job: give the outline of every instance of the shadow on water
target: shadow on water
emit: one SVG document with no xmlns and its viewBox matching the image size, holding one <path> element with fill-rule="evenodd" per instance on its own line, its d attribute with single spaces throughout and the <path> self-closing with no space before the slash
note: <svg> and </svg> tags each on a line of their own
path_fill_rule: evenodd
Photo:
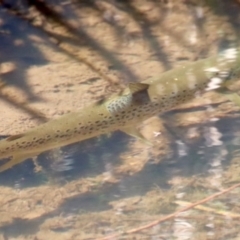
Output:
<svg viewBox="0 0 240 240">
<path fill-rule="evenodd" d="M 2 21 L 1 28 L 1 33 L 0 44 L 1 52 L 0 59 L 1 63 L 8 63 L 13 65 L 12 69 L 5 73 L 1 74 L 1 80 L 8 85 L 13 86 L 19 89 L 24 92 L 29 100 L 34 101 L 40 101 L 39 97 L 34 95 L 31 88 L 28 83 L 26 73 L 27 69 L 31 67 L 31 66 L 47 64 L 48 62 L 40 51 L 36 46 L 37 43 L 35 43 L 31 36 L 37 36 L 42 38 L 42 33 L 33 27 L 28 23 L 26 21 L 22 20 L 15 16 L 9 14 L 1 8 L 0 11 L 0 17 Z M 30 31 L 31 35 L 28 34 Z"/>
<path fill-rule="evenodd" d="M 199 130 L 201 133 L 201 137 L 197 142 L 187 143 L 182 142 L 180 146 L 173 141 L 172 144 L 173 153 L 171 157 L 164 158 L 157 164 L 152 163 L 151 158 L 142 170 L 132 176 L 125 177 L 113 193 L 113 194 L 125 197 L 139 195 L 143 195 L 155 185 L 159 186 L 162 189 L 169 189 L 172 185 L 168 183 L 174 177 L 178 177 L 209 176 L 214 169 L 220 167 L 224 169 L 230 165 L 236 150 L 238 150 L 240 133 L 239 131 L 240 121 L 238 117 L 234 118 L 227 118 L 221 119 L 216 123 L 209 123 L 201 125 Z M 215 136 L 211 129 L 217 129 L 220 135 Z M 186 133 L 191 126 L 190 126 L 181 130 Z"/>
<path fill-rule="evenodd" d="M 227 168 L 230 163 L 235 150 L 239 147 L 239 131 L 240 123 L 238 119 L 229 119 L 225 118 L 213 123 L 200 126 L 201 137 L 196 143 L 172 143 L 172 157 L 161 159 L 157 165 L 149 160 L 142 170 L 130 176 L 126 176 L 119 182 L 99 191 L 83 194 L 67 199 L 53 211 L 29 221 L 16 219 L 8 226 L 1 228 L 7 235 L 12 236 L 27 232 L 34 235 L 42 222 L 53 216 L 75 212 L 80 209 L 86 212 L 99 212 L 109 209 L 109 202 L 118 199 L 122 199 L 132 196 L 143 196 L 156 185 L 164 189 L 171 189 L 170 180 L 174 177 L 181 176 L 186 177 L 199 176 L 208 176 L 216 173 L 217 167 Z M 49 1 L 28 1 L 25 7 L 34 6 L 46 18 L 56 22 L 69 31 L 74 36 L 68 37 L 43 29 L 34 27 L 28 19 L 24 19 L 24 14 L 13 14 L 13 4 L 6 5 L 6 1 L 0 1 L 5 3 L 5 7 L 10 11 L 0 10 L 0 18 L 3 23 L 0 35 L 0 46 L 3 50 L 0 55 L 0 61 L 13 63 L 13 67 L 10 71 L 1 74 L 1 78 L 6 84 L 14 86 L 22 90 L 31 101 L 38 101 L 43 100 L 33 94 L 32 90 L 27 81 L 26 69 L 34 65 L 42 65 L 48 62 L 38 49 L 30 35 L 23 33 L 30 27 L 33 34 L 41 38 L 42 34 L 46 34 L 59 40 L 80 47 L 88 46 L 99 54 L 118 69 L 126 73 L 128 80 L 137 81 L 137 77 L 126 64 L 122 63 L 118 58 L 85 31 L 79 22 L 74 26 L 63 19 L 72 14 L 73 20 L 77 18 L 71 7 L 61 8 L 61 14 L 53 8 Z M 97 175 L 103 172 L 111 171 L 113 167 L 121 163 L 119 157 L 121 153 L 128 150 L 129 138 L 119 133 L 114 133 L 110 139 L 103 137 L 79 143 L 63 149 L 63 160 L 54 164 L 46 153 L 39 156 L 39 161 L 43 168 L 43 172 L 35 173 L 33 161 L 29 160 L 0 175 L 0 181 L 2 185 L 13 186 L 17 189 L 21 189 L 46 184 L 51 176 L 60 184 L 80 178 Z M 155 55 L 158 61 L 163 61 L 166 69 L 171 67 L 170 62 L 160 43 L 155 38 L 150 27 L 154 22 L 149 21 L 141 12 L 128 1 L 116 1 L 118 7 L 125 10 L 139 26 L 151 51 L 155 51 Z M 232 1 L 228 6 L 232 11 L 217 12 L 221 15 L 227 15 L 235 31 L 239 26 L 236 21 L 238 14 L 232 7 L 237 1 Z M 86 5 L 94 9 L 102 14 L 106 14 L 103 8 L 94 1 L 79 1 L 78 9 Z M 122 35 L 127 34 L 124 29 L 116 22 L 110 21 L 108 23 L 116 30 L 115 34 Z M 80 62 L 84 62 L 94 71 L 99 71 L 95 66 L 84 59 L 75 57 Z M 53 47 L 64 52 L 69 56 L 74 57 L 74 55 L 49 41 Z M 173 31 L 165 29 L 168 34 L 175 37 L 181 44 L 185 44 Z M 203 23 L 196 20 L 196 24 L 201 31 Z M 216 131 L 221 134 L 214 140 Z M 164 13 L 159 21 L 164 21 Z M 56 3 L 62 3 L 62 1 L 50 1 Z M 16 6 L 15 13 L 20 11 Z"/>
<path fill-rule="evenodd" d="M 97 198 L 98 199 L 100 207 L 97 211 L 101 211 L 102 207 L 107 208 L 109 202 L 118 199 L 122 199 L 134 196 L 143 196 L 155 186 L 158 186 L 159 188 L 169 190 L 172 186 L 170 180 L 177 177 L 203 177 L 213 176 L 220 177 L 215 173 L 220 170 L 222 171 L 230 165 L 236 150 L 238 150 L 239 146 L 240 133 L 238 130 L 240 126 L 240 120 L 237 118 L 224 118 L 214 124 L 210 123 L 204 124 L 201 127 L 202 136 L 197 142 L 185 145 L 184 149 L 175 144 L 172 145 L 173 153 L 171 157 L 164 158 L 157 164 L 152 163 L 151 158 L 141 171 L 136 173 L 131 176 L 126 176 L 120 180 L 120 182 L 106 190 L 93 194 L 90 198 L 86 198 L 83 196 L 78 196 L 72 200 L 66 201 L 62 207 L 67 211 L 65 212 L 71 211 L 71 207 L 73 206 L 82 208 L 82 203 L 85 207 L 85 201 L 92 201 L 95 206 Z M 211 135 L 210 129 L 215 127 L 223 137 L 218 137 Z M 83 207 L 86 212 L 88 208 Z M 118 156 L 114 152 L 113 156 Z M 104 196 L 99 199 L 99 195 Z M 73 200 L 75 204 L 71 205 Z M 205 133 L 209 131 L 209 135 Z M 104 169 L 103 165 L 100 169 Z M 186 126 L 186 131 L 189 129 Z M 92 211 L 91 206 L 89 211 Z"/>
<path fill-rule="evenodd" d="M 165 70 L 171 69 L 171 65 L 167 55 L 168 54 L 164 52 L 163 48 L 160 43 L 152 33 L 152 29 L 150 28 L 155 25 L 154 24 L 163 22 L 166 16 L 167 11 L 164 11 L 164 5 L 162 5 L 161 11 L 159 15 L 161 19 L 150 20 L 138 9 L 133 5 L 131 1 L 121 1 L 121 6 L 131 17 L 139 26 L 141 30 L 142 35 L 148 44 L 150 49 L 151 49 L 153 56 L 155 56 L 156 60 L 163 63 Z"/>
<path fill-rule="evenodd" d="M 28 67 L 34 65 L 46 64 L 47 60 L 42 55 L 38 49 L 34 46 L 34 42 L 30 35 L 35 34 L 41 37 L 42 34 L 47 34 L 51 37 L 55 38 L 58 42 L 67 42 L 74 45 L 78 45 L 80 48 L 88 46 L 95 51 L 117 69 L 124 73 L 127 77 L 127 81 L 137 81 L 139 77 L 125 64 L 115 55 L 85 31 L 81 24 L 81 20 L 77 15 L 76 10 L 81 13 L 81 9 L 86 6 L 100 13 L 104 21 L 110 25 L 115 30 L 119 37 L 123 35 L 130 35 L 122 26 L 119 26 L 117 21 L 106 18 L 107 11 L 102 3 L 91 1 L 80 1 L 75 4 L 64 5 L 62 1 L 33 1 L 29 0 L 16 2 L 10 1 L 2 1 L 2 11 L 1 11 L 3 22 L 0 44 L 4 45 L 4 50 L 1 54 L 2 62 L 14 62 L 14 69 L 1 75 L 2 80 L 8 84 L 13 85 L 25 92 L 30 100 L 41 100 L 31 92 L 31 88 L 27 83 L 25 72 Z M 158 4 L 152 1 L 160 11 L 160 18 L 156 19 L 156 23 L 145 16 L 138 8 L 128 1 L 117 1 L 113 3 L 108 2 L 109 6 L 115 7 L 127 13 L 131 19 L 139 25 L 142 35 L 159 62 L 162 62 L 166 69 L 172 68 L 167 54 L 158 39 L 152 33 L 152 28 L 155 24 L 159 24 L 165 19 L 167 11 L 165 2 Z M 63 27 L 73 35 L 70 37 L 66 37 L 51 31 L 43 26 L 37 27 L 33 24 L 34 17 L 29 16 L 29 10 L 32 6 L 48 21 L 53 21 Z M 234 30 L 238 30 L 237 16 L 238 12 L 233 9 L 237 1 L 231 1 L 231 4 L 226 4 L 226 7 L 231 8 L 229 11 L 216 11 L 220 8 L 225 10 L 225 4 L 214 4 L 220 1 L 206 1 L 205 5 L 218 14 L 227 15 Z M 113 83 L 113 80 L 101 72 L 101 71 L 85 58 L 79 57 L 64 49 L 58 44 L 52 45 L 74 59 L 87 65 L 93 71 L 98 72 L 101 77 L 108 81 Z M 174 32 L 174 29 L 167 29 L 163 26 L 158 30 L 171 36 L 184 47 L 191 48 L 188 44 L 184 43 L 183 38 Z M 202 24 L 196 21 L 204 20 L 193 15 L 200 32 Z M 61 11 L 57 11 L 55 6 L 56 2 Z M 187 5 L 191 6 L 191 0 Z M 226 36 L 222 36 L 223 42 Z M 199 6 L 194 3 L 193 6 Z"/>
<path fill-rule="evenodd" d="M 37 159 L 38 164 L 44 169 L 38 173 L 34 172 L 35 166 L 31 158 L 14 167 L 0 174 L 0 184 L 19 188 L 32 187 L 44 184 L 53 181 L 57 184 L 65 183 L 74 179 L 95 176 L 109 170 L 115 166 L 113 165 L 119 164 L 119 160 L 118 156 L 123 152 L 128 150 L 128 141 L 126 141 L 126 134 L 119 132 L 114 132 L 111 137 L 104 136 L 94 139 L 86 140 L 79 143 L 73 144 L 63 148 L 63 149 L 60 153 L 58 148 L 52 153 L 58 155 L 52 156 L 51 152 L 40 154 Z"/>
<path fill-rule="evenodd" d="M 43 44 L 49 45 L 53 48 L 56 48 L 50 41 L 46 39 L 46 35 L 31 25 L 30 23 L 7 11 L 0 6 L 0 19 L 1 23 L 0 40 L 0 46 L 1 50 L 0 59 L 1 63 L 0 70 L 0 91 L 6 86 L 12 86 L 24 93 L 27 99 L 26 102 L 20 101 L 13 96 L 0 92 L 0 99 L 8 104 L 18 108 L 30 115 L 38 118 L 41 122 L 45 122 L 47 120 L 43 113 L 31 108 L 27 105 L 29 102 L 40 101 L 45 101 L 43 99 L 33 93 L 32 88 L 29 84 L 28 80 L 27 71 L 30 68 L 37 65 L 43 65 L 48 63 L 48 61 L 38 48 L 39 40 L 35 38 L 41 39 L 40 42 Z"/>
<path fill-rule="evenodd" d="M 79 40 L 79 45 L 86 46 L 90 47 L 93 51 L 95 51 L 99 54 L 105 59 L 109 62 L 109 64 L 113 65 L 119 70 L 123 71 L 126 75 L 129 81 L 137 81 L 137 77 L 131 70 L 128 66 L 127 66 L 113 54 L 104 46 L 94 39 L 94 37 L 89 35 L 81 26 L 81 22 L 77 21 L 73 24 L 66 20 L 70 17 L 73 21 L 73 19 L 78 19 L 75 13 L 73 6 L 62 8 L 62 13 L 60 14 L 54 9 L 54 5 L 49 6 L 47 2 L 41 1 L 36 1 L 28 0 L 29 4 L 35 6 L 37 10 L 47 18 L 47 19 L 52 20 L 61 26 L 62 26 L 69 32 Z M 92 5 L 91 0 L 90 2 L 90 8 Z M 80 6 L 79 10 L 81 10 L 81 4 Z"/>
<path fill-rule="evenodd" d="M 28 8 L 34 6 L 39 13 L 48 21 L 52 21 L 63 27 L 73 35 L 68 37 L 55 33 L 44 26 L 37 26 L 38 30 L 43 32 L 56 39 L 58 43 L 63 42 L 67 42 L 74 45 L 78 45 L 78 47 L 88 47 L 108 61 L 109 65 L 122 72 L 126 75 L 128 81 L 137 81 L 139 77 L 113 53 L 111 52 L 97 40 L 92 36 L 87 33 L 81 25 L 81 18 L 77 17 L 77 12 L 81 14 L 82 8 L 87 7 L 101 14 L 104 22 L 112 26 L 119 38 L 123 36 L 127 36 L 131 38 L 131 33 L 128 33 L 126 29 L 122 26 L 119 26 L 118 22 L 114 20 L 114 13 L 110 19 L 106 16 L 109 12 L 102 3 L 93 1 L 80 1 L 72 5 L 64 5 L 62 1 L 56 1 L 58 8 L 62 11 L 57 11 L 53 1 L 33 1 L 29 0 L 25 4 L 25 11 L 28 12 Z M 155 3 L 160 12 L 159 15 L 161 17 L 154 20 L 149 20 L 138 8 L 128 1 L 117 1 L 113 3 L 107 2 L 108 5 L 124 11 L 141 29 L 141 34 L 155 57 L 158 61 L 163 63 L 165 69 L 172 68 L 167 54 L 161 44 L 162 39 L 159 41 L 156 36 L 152 34 L 152 28 L 156 24 L 161 24 L 164 20 L 168 11 L 165 3 L 159 4 Z M 33 24 L 34 18 L 26 17 L 27 14 L 17 5 L 11 2 L 3 1 L 3 6 L 12 11 L 19 17 L 20 21 L 24 21 L 36 28 L 36 26 Z M 173 31 L 175 29 L 167 29 L 164 25 L 158 30 L 163 34 L 169 35 L 177 41 L 181 45 L 189 49 L 191 46 L 185 42 L 183 38 Z M 85 59 L 75 56 L 63 49 L 57 44 L 58 51 L 62 51 L 79 61 L 84 63 L 94 71 L 101 73 L 96 67 Z M 106 80 L 110 81 L 112 80 L 102 75 Z M 196 24 L 201 31 L 201 24 Z M 67 20 L 71 18 L 71 22 Z M 29 60 L 26 56 L 26 60 Z M 225 36 L 222 37 L 224 40 Z M 22 86 L 23 88 L 27 86 Z"/>
<path fill-rule="evenodd" d="M 163 159 L 158 164 L 154 164 L 149 161 L 141 171 L 131 176 L 124 177 L 120 182 L 110 185 L 99 191 L 84 193 L 67 199 L 54 210 L 31 220 L 32 221 L 15 219 L 11 224 L 0 228 L 3 232 L 9 236 L 16 236 L 20 234 L 33 234 L 45 220 L 52 217 L 61 215 L 66 216 L 77 213 L 82 214 L 106 211 L 112 208 L 110 202 L 116 200 L 123 200 L 130 197 L 137 196 L 143 196 L 152 189 L 157 186 L 161 189 L 166 190 L 172 187 L 169 181 L 174 177 L 182 176 L 187 177 L 200 176 L 204 178 L 215 174 L 213 169 L 222 168 L 227 168 L 231 162 L 235 150 L 239 148 L 240 140 L 240 133 L 238 130 L 240 126 L 240 120 L 237 118 L 224 118 L 213 124 L 224 136 L 220 138 L 221 144 L 215 144 L 213 139 L 211 145 L 205 134 L 195 144 L 189 144 L 185 147 L 189 148 L 186 155 L 175 145 L 173 156 Z M 128 146 L 126 139 L 121 133 L 116 133 L 109 139 L 101 140 L 101 145 L 93 140 L 87 141 L 74 146 L 75 151 L 77 145 L 78 151 L 73 154 L 74 162 L 71 169 L 60 174 L 66 181 L 70 181 L 80 177 L 87 177 L 95 175 L 107 170 L 106 165 L 110 162 L 113 166 L 119 164 L 119 154 L 127 150 Z M 5 179 L 11 171 L 11 176 L 18 177 L 19 172 L 23 172 L 26 182 L 32 181 L 34 184 L 34 176 L 29 176 L 29 180 L 26 173 L 33 170 L 29 163 L 25 163 L 20 166 L 16 166 L 5 174 L 1 175 L 1 183 L 4 178 L 5 184 L 11 179 Z M 51 167 L 46 157 L 39 158 L 46 169 Z M 200 126 L 203 134 L 205 128 L 214 127 L 210 124 L 205 124 Z M 88 148 L 92 149 L 92 161 L 91 159 Z M 59 231 L 66 231 L 68 230 L 60 227 Z M 108 157 L 104 157 L 107 150 L 109 154 Z M 217 159 L 222 163 L 215 165 Z M 27 187 L 23 184 L 21 188 Z M 116 140 L 119 144 L 114 144 Z"/>
</svg>

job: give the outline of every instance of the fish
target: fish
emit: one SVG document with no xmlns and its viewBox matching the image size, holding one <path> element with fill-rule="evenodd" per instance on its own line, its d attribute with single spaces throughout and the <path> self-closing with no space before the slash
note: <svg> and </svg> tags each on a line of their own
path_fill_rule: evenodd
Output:
<svg viewBox="0 0 240 240">
<path fill-rule="evenodd" d="M 239 78 L 240 74 L 240 56 L 238 48 L 229 48 L 214 56 L 189 63 L 184 65 L 167 71 L 156 77 L 151 78 L 139 83 L 129 83 L 127 87 L 122 91 L 114 94 L 108 98 L 104 98 L 99 101 L 79 110 L 78 112 L 72 112 L 38 126 L 20 134 L 12 135 L 0 141 L 0 160 L 10 158 L 10 160 L 0 166 L 0 173 L 27 159 L 38 155 L 46 151 L 88 139 L 119 130 L 148 143 L 150 142 L 137 130 L 136 125 L 153 116 L 160 114 L 177 107 L 179 105 L 186 102 L 207 91 L 222 89 L 226 88 L 228 82 Z M 240 99 L 238 95 L 229 94 L 229 98 L 240 106 Z"/>
</svg>

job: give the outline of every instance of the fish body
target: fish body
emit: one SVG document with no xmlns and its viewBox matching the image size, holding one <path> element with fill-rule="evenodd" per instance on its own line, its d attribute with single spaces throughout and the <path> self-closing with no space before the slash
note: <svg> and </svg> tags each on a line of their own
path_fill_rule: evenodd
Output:
<svg viewBox="0 0 240 240">
<path fill-rule="evenodd" d="M 155 115 L 165 111 L 170 110 L 180 104 L 192 99 L 201 92 L 216 89 L 222 86 L 227 80 L 238 78 L 240 71 L 240 59 L 238 49 L 229 49 L 221 54 L 205 59 L 190 63 L 178 68 L 167 71 L 158 77 L 149 79 L 141 83 L 130 83 L 128 87 L 123 91 L 80 110 L 80 111 L 67 114 L 59 118 L 43 124 L 21 134 L 14 135 L 0 141 L 0 159 L 8 157 L 13 157 L 10 161 L 4 165 L 0 166 L 0 172 L 7 169 L 29 157 L 35 156 L 45 151 L 94 137 L 117 130 L 121 130 L 135 136 L 142 137 L 134 129 L 135 125 Z"/>
<path fill-rule="evenodd" d="M 131 99 L 132 93 L 123 94 L 120 96 L 117 95 L 103 102 L 96 103 L 85 108 L 80 111 L 67 114 L 57 119 L 48 122 L 23 133 L 11 136 L 1 141 L 0 142 L 0 158 L 8 157 L 14 155 L 20 154 L 23 152 L 26 154 L 35 154 L 58 147 L 64 146 L 76 142 L 91 138 L 96 136 L 123 128 L 129 125 L 133 125 L 137 121 L 143 121 L 146 117 L 143 111 L 147 109 L 149 104 L 141 104 L 144 102 L 149 103 L 147 93 L 145 95 L 144 92 L 139 91 L 132 94 L 135 96 L 135 100 Z M 137 99 L 136 94 L 141 98 L 138 103 L 136 103 Z M 135 104 L 141 106 L 141 108 L 136 108 Z M 145 89 L 148 86 L 144 84 L 142 85 Z M 138 113 L 134 114 L 136 110 Z"/>
</svg>

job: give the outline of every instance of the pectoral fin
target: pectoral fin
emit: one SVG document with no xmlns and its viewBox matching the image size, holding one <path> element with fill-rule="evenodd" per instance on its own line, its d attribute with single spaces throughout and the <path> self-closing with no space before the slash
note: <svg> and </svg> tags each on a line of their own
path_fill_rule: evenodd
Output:
<svg viewBox="0 0 240 240">
<path fill-rule="evenodd" d="M 135 127 L 131 126 L 132 127 L 127 127 L 120 129 L 121 131 L 126 133 L 127 134 L 136 138 L 140 140 L 146 144 L 150 146 L 154 145 L 142 135 Z"/>
<path fill-rule="evenodd" d="M 18 164 L 28 159 L 33 157 L 34 156 L 38 154 L 32 154 L 34 153 L 29 154 L 29 153 L 27 154 L 21 154 L 13 156 L 8 162 L 0 166 L 0 172 L 6 171 L 7 170 L 13 167 L 13 166 Z"/>
</svg>

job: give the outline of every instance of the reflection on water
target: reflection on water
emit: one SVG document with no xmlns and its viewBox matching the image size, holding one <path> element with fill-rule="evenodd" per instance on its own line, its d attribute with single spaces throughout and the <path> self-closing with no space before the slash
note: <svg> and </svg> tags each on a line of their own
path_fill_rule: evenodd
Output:
<svg viewBox="0 0 240 240">
<path fill-rule="evenodd" d="M 75 184 L 83 184 L 88 181 L 92 181 L 93 189 L 68 199 L 67 195 L 57 211 L 71 220 L 70 224 L 54 214 L 55 218 L 41 217 L 45 227 L 54 232 L 72 232 L 81 220 L 85 230 L 96 236 L 101 235 L 99 231 L 105 234 L 110 234 L 136 227 L 144 224 L 181 208 L 185 202 L 190 203 L 210 195 L 216 191 L 223 189 L 231 176 L 228 172 L 232 163 L 233 156 L 238 159 L 236 151 L 239 147 L 239 136 L 234 130 L 239 129 L 240 125 L 238 118 L 231 119 L 220 119 L 209 126 L 208 123 L 199 127 L 199 132 L 202 128 L 201 138 L 193 144 L 178 141 L 173 146 L 171 158 L 164 159 L 157 164 L 150 161 L 142 170 L 134 174 L 122 176 L 120 172 L 116 172 L 119 161 L 114 161 L 124 148 L 123 145 L 129 140 L 122 134 L 115 134 L 109 139 L 105 137 L 101 143 L 91 140 L 92 150 L 90 154 L 85 153 L 83 149 L 87 149 L 88 141 L 83 147 L 78 144 L 61 151 L 57 150 L 49 156 L 43 155 L 41 163 L 43 168 L 41 172 L 27 175 L 26 173 L 34 172 L 34 166 L 30 161 L 24 164 L 26 169 L 23 174 L 12 174 L 17 171 L 13 169 L 0 176 L 1 183 L 12 185 L 20 194 L 27 186 L 36 187 L 36 192 L 41 191 L 36 185 L 48 185 L 54 190 L 56 185 L 62 184 L 64 189 L 68 181 L 77 181 Z M 238 190 L 212 202 L 206 205 L 210 209 L 191 210 L 182 213 L 172 220 L 154 227 L 147 231 L 151 239 L 197 239 L 196 236 L 202 235 L 208 238 L 217 238 L 220 225 L 222 231 L 227 232 L 229 227 L 234 228 L 236 221 L 231 215 L 235 213 L 238 208 L 237 199 Z M 120 147 L 115 145 L 106 151 L 106 147 L 113 141 L 120 143 Z M 236 170 L 239 175 L 240 166 L 239 162 L 234 161 L 238 166 Z M 13 183 L 12 184 L 4 178 L 8 175 L 12 176 L 7 179 Z M 17 227 L 17 223 L 11 223 L 12 228 Z M 102 175 L 102 179 L 98 182 L 98 174 Z M 95 229 L 99 234 L 92 233 L 91 229 Z M 18 171 L 22 172 L 23 167 L 18 166 Z M 77 183 L 80 177 L 84 182 Z M 2 227 L 2 231 L 6 231 L 6 227 Z M 221 210 L 223 215 L 216 213 Z M 186 127 L 186 133 L 191 128 Z M 22 227 L 27 229 L 27 224 Z M 114 176 L 114 182 L 110 181 Z"/>
<path fill-rule="evenodd" d="M 30 159 L 0 174 L 0 240 L 13 239 L 95 239 L 135 229 L 146 224 L 151 223 L 190 204 L 240 182 L 240 130 L 239 109 L 232 105 L 224 105 L 224 100 L 215 97 L 214 101 L 198 99 L 200 106 L 196 111 L 191 104 L 185 113 L 169 114 L 175 124 L 164 129 L 159 118 L 143 124 L 144 134 L 153 142 L 153 146 L 148 146 L 120 132 L 116 132 L 109 136 L 103 136 L 42 154 L 34 161 Z M 22 131 L 22 127 L 35 120 L 25 116 L 37 117 L 36 112 L 28 110 L 35 108 L 49 114 L 51 118 L 61 115 L 70 109 L 77 110 L 86 103 L 105 95 L 109 87 L 126 85 L 128 81 L 138 81 L 161 73 L 165 70 L 179 65 L 183 61 L 191 61 L 211 55 L 215 50 L 229 47 L 237 37 L 239 26 L 239 3 L 235 1 L 203 1 L 200 6 L 194 1 L 78 1 L 74 3 L 63 1 L 44 1 L 4 1 L 0 1 L 0 37 L 1 81 L 6 85 L 1 92 L 1 120 L 0 129 L 2 134 L 9 134 Z M 233 240 L 240 239 L 239 222 L 240 215 L 239 188 L 205 204 L 199 205 L 169 220 L 135 233 L 110 239 L 186 239 Z M 7 99 L 4 90 L 11 95 Z M 23 111 L 25 115 L 16 115 Z"/>
</svg>

